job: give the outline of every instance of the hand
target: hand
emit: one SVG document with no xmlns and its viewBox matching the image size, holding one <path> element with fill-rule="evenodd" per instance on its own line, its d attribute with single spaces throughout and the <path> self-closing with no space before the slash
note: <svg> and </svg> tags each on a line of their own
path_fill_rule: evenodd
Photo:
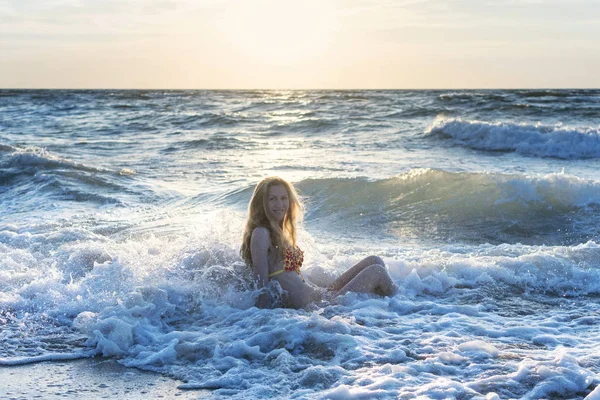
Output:
<svg viewBox="0 0 600 400">
<path fill-rule="evenodd" d="M 263 292 L 263 293 L 260 294 L 256 302 L 256 306 L 259 308 L 263 309 L 266 308 L 270 308 L 270 304 L 269 297 L 268 293 Z"/>
</svg>

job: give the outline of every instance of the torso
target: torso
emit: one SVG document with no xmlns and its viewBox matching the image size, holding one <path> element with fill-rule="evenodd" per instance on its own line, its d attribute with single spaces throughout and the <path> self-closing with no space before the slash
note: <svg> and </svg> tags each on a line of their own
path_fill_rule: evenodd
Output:
<svg viewBox="0 0 600 400">
<path fill-rule="evenodd" d="M 307 282 L 295 271 L 284 271 L 268 278 L 277 281 L 286 293 L 283 299 L 285 307 L 300 308 L 306 306 L 308 303 L 320 300 L 322 296 L 322 290 L 315 287 Z M 271 274 L 282 270 L 284 265 L 284 261 L 277 248 L 271 243 L 268 252 L 268 273 Z"/>
<path fill-rule="evenodd" d="M 294 271 L 284 271 L 268 279 L 275 280 L 280 284 L 281 288 L 287 292 L 287 296 L 283 299 L 286 307 L 299 308 L 306 306 L 309 302 L 320 300 L 323 291 L 307 283 L 301 275 Z M 269 249 L 268 260 L 269 258 L 269 274 L 282 270 L 284 266 L 284 259 L 272 244 Z"/>
<path fill-rule="evenodd" d="M 279 254 L 276 247 L 272 245 L 269 248 L 268 254 L 269 270 L 269 274 L 273 273 L 279 270 L 283 267 L 283 260 Z"/>
</svg>

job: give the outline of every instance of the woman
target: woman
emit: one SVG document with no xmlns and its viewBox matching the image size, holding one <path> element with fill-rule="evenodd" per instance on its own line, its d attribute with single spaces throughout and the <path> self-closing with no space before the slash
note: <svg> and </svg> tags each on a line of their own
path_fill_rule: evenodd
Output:
<svg viewBox="0 0 600 400">
<path fill-rule="evenodd" d="M 294 187 L 286 181 L 277 177 L 264 178 L 256 187 L 248 208 L 248 216 L 243 236 L 243 241 L 240 252 L 246 263 L 251 266 L 260 289 L 267 287 L 269 279 L 275 279 L 285 291 L 284 306 L 298 308 L 303 307 L 309 303 L 321 299 L 323 290 L 307 283 L 302 276 L 300 269 L 303 261 L 303 251 L 297 246 L 296 229 L 297 220 L 302 218 L 302 208 Z M 392 295 L 397 289 L 390 277 L 382 259 L 373 255 L 364 259 L 337 278 L 328 289 L 336 296 L 350 291 L 357 292 L 375 293 L 386 296 Z M 257 300 L 257 306 L 262 308 L 271 306 L 268 295 L 264 290 Z"/>
</svg>

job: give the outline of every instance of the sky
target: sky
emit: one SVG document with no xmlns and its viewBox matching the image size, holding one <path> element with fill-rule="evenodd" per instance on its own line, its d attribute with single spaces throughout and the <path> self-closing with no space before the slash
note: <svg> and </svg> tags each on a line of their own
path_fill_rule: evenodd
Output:
<svg viewBox="0 0 600 400">
<path fill-rule="evenodd" d="M 600 88 L 600 0 L 189 0 L 0 0 L 0 88 L 132 88 L 165 89 L 379 89 L 544 88 Z"/>
</svg>

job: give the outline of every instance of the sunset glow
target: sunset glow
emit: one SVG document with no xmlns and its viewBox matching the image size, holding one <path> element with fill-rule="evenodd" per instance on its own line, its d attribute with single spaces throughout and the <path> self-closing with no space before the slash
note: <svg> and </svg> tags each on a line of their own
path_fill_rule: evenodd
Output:
<svg viewBox="0 0 600 400">
<path fill-rule="evenodd" d="M 30 1 L 0 0 L 0 88 L 198 88 L 202 89 L 409 88 L 600 87 L 600 26 L 595 18 L 597 7 L 596 0 L 575 0 L 565 7 L 566 1 L 492 0 L 484 3 L 472 0 L 453 1 L 439 0 L 333 0 L 329 1 L 251 0 L 171 0 L 134 0 L 126 2 L 83 2 L 72 0 L 57 0 L 40 5 Z"/>
<path fill-rule="evenodd" d="M 331 11 L 324 2 L 318 2 L 311 0 L 304 2 L 292 2 L 272 0 L 262 0 L 258 2 L 240 2 L 238 7 L 234 9 L 221 27 L 223 37 L 232 44 L 232 50 L 251 62 L 268 63 L 278 66 L 291 66 L 301 62 L 317 61 L 322 57 L 326 57 L 327 50 L 334 42 L 335 28 L 327 18 Z"/>
</svg>

